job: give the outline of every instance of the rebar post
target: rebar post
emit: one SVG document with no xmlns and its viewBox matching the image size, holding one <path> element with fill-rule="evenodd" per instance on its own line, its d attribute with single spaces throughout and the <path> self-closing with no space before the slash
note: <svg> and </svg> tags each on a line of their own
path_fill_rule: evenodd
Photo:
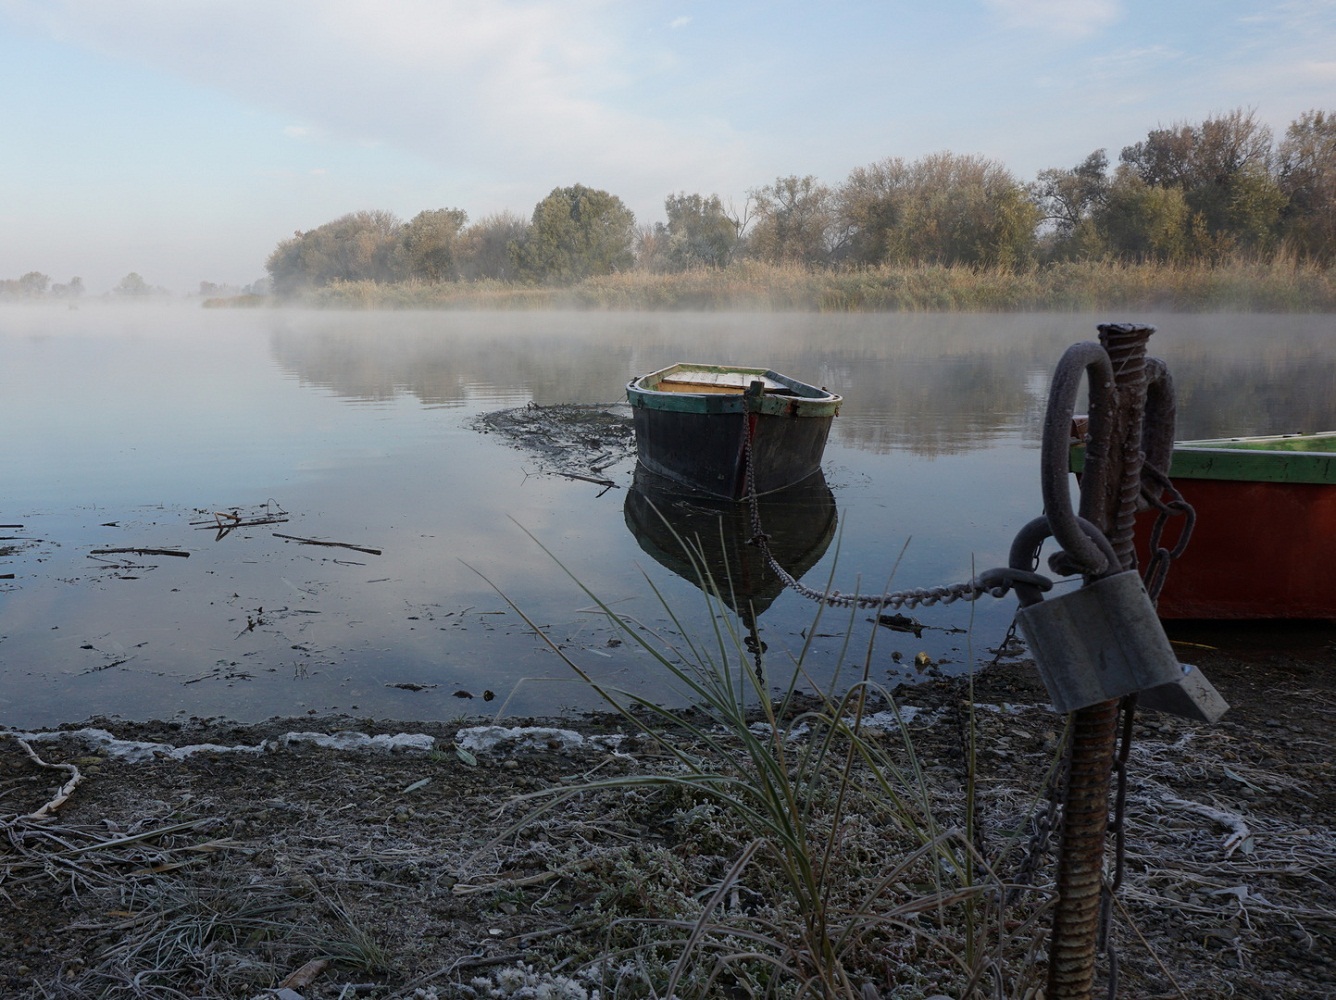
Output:
<svg viewBox="0 0 1336 1000">
<path fill-rule="evenodd" d="M 1050 938 L 1048 1000 L 1089 1000 L 1093 985 L 1119 702 L 1113 699 L 1073 712 L 1069 775 L 1065 792 L 1057 878 L 1058 899 Z M 1146 345 L 1154 327 L 1129 324 L 1100 325 L 1100 342 L 1110 357 L 1114 373 L 1115 412 L 1110 430 L 1109 461 L 1101 482 L 1082 481 L 1081 514 L 1108 536 L 1123 570 L 1136 566 L 1133 533 L 1142 462 L 1141 439 L 1146 397 Z"/>
</svg>

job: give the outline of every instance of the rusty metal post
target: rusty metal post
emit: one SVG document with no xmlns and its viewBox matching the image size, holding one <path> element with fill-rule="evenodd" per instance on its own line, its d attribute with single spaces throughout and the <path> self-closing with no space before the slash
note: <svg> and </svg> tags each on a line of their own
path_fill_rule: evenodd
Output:
<svg viewBox="0 0 1336 1000">
<path fill-rule="evenodd" d="M 1108 478 L 1094 486 L 1104 494 L 1098 497 L 1091 493 L 1091 514 L 1087 514 L 1087 491 L 1082 491 L 1081 514 L 1101 529 L 1112 544 L 1123 570 L 1135 568 L 1136 560 L 1133 541 L 1137 503 L 1141 487 L 1143 428 L 1147 396 L 1147 343 L 1154 327 L 1132 324 L 1106 324 L 1099 326 L 1100 343 L 1108 353 L 1114 374 L 1116 405 L 1110 434 Z"/>
<path fill-rule="evenodd" d="M 1048 1000 L 1090 1000 L 1093 983 L 1119 701 L 1111 700 L 1074 712 L 1069 773 L 1065 793 L 1057 879 L 1058 896 L 1049 947 Z M 1115 404 L 1109 443 L 1109 462 L 1100 482 L 1083 482 L 1080 515 L 1095 524 L 1110 539 L 1122 569 L 1135 568 L 1133 533 L 1137 499 L 1140 490 L 1142 425 L 1146 398 L 1146 345 L 1154 327 L 1128 324 L 1100 325 L 1100 341 L 1113 364 Z"/>
</svg>

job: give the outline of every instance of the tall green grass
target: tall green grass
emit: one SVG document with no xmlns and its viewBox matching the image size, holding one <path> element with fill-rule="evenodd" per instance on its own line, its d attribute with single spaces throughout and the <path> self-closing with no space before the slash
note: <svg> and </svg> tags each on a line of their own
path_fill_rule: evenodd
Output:
<svg viewBox="0 0 1336 1000">
<path fill-rule="evenodd" d="M 726 268 L 663 274 L 634 271 L 591 278 L 569 287 L 539 286 L 494 281 L 384 284 L 346 281 L 310 291 L 294 301 L 308 306 L 348 309 L 485 309 L 712 310 L 844 312 L 891 311 L 1092 311 L 1115 310 L 1302 312 L 1336 311 L 1336 269 L 1279 257 L 1268 261 L 1239 259 L 1217 264 L 1132 264 L 1110 260 L 1061 262 L 1019 270 L 932 266 L 816 270 L 800 266 L 741 261 Z M 254 305 L 254 297 L 241 297 L 236 304 Z M 234 300 L 208 300 L 212 307 Z"/>
<path fill-rule="evenodd" d="M 974 845 L 973 753 L 968 754 L 969 788 L 946 790 L 930 776 L 895 697 L 871 679 L 875 628 L 864 649 L 854 649 L 855 614 L 843 625 L 843 648 L 828 685 L 815 684 L 808 669 L 809 644 L 786 664 L 767 661 L 742 632 L 722 598 L 732 583 L 709 578 L 698 542 L 682 539 L 706 592 L 707 626 L 692 628 L 646 578 L 678 640 L 672 643 L 611 607 L 566 571 L 626 641 L 637 645 L 675 681 L 696 708 L 687 715 L 601 684 L 543 630 L 528 622 L 558 656 L 638 732 L 657 746 L 666 764 L 650 773 L 587 783 L 560 793 L 530 813 L 527 823 L 576 793 L 658 788 L 699 803 L 727 831 L 721 841 L 737 847 L 725 873 L 699 893 L 703 903 L 691 917 L 657 919 L 650 940 L 633 947 L 642 970 L 667 947 L 678 957 L 652 987 L 654 996 L 674 997 L 685 985 L 700 995 L 725 995 L 726 988 L 755 996 L 861 998 L 869 987 L 879 996 L 890 981 L 956 996 L 1022 997 L 1037 984 L 1033 964 L 1046 898 L 1032 894 L 1019 904 L 1007 904 L 1010 886 Z M 874 703 L 896 716 L 893 736 L 866 723 Z M 750 909 L 736 904 L 740 896 L 762 900 Z M 819 632 L 821 611 L 806 635 Z"/>
</svg>

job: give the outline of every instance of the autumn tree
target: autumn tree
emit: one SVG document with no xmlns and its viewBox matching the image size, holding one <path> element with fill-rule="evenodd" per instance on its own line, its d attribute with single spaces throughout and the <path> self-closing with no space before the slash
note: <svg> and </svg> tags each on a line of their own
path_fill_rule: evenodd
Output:
<svg viewBox="0 0 1336 1000">
<path fill-rule="evenodd" d="M 1184 190 L 1176 186 L 1156 186 L 1148 183 L 1132 168 L 1123 163 L 1116 171 L 1103 202 L 1091 214 L 1092 231 L 1088 236 L 1088 249 L 1135 262 L 1178 262 L 1187 258 L 1192 241 L 1191 213 Z"/>
<path fill-rule="evenodd" d="M 634 262 L 635 219 L 633 213 L 615 195 L 578 185 L 555 189 L 535 207 L 530 225 L 521 240 L 512 245 L 513 258 L 520 276 L 528 280 L 552 283 L 567 283 L 630 268 Z"/>
<path fill-rule="evenodd" d="M 362 281 L 389 282 L 400 280 L 404 274 L 399 239 L 402 223 L 392 213 L 384 211 L 361 211 L 348 214 L 308 232 L 297 231 L 293 237 L 280 243 L 271 254 L 266 264 L 276 294 L 287 295 L 309 287 L 319 287 L 339 281 Z"/>
<path fill-rule="evenodd" d="M 152 294 L 153 289 L 138 272 L 131 272 L 124 276 L 113 290 L 114 294 L 124 297 L 139 297 Z"/>
<path fill-rule="evenodd" d="M 523 239 L 529 223 L 517 213 L 506 211 L 487 216 L 466 228 L 459 237 L 459 269 L 461 278 L 465 280 L 491 279 L 505 281 L 513 280 L 516 276 L 513 250 Z"/>
<path fill-rule="evenodd" d="M 1119 159 L 1150 187 L 1181 189 L 1193 218 L 1193 251 L 1200 255 L 1217 258 L 1241 248 L 1264 250 L 1272 246 L 1286 199 L 1271 172 L 1272 132 L 1256 120 L 1252 112 L 1239 109 L 1196 125 L 1186 124 L 1151 131 L 1145 140 L 1123 149 Z"/>
<path fill-rule="evenodd" d="M 50 277 L 42 272 L 30 271 L 15 279 L 0 280 L 0 298 L 20 298 L 25 299 L 40 298 L 46 295 L 51 281 Z"/>
<path fill-rule="evenodd" d="M 667 254 L 668 244 L 668 234 L 666 226 L 662 223 L 637 223 L 633 244 L 633 253 L 636 269 L 652 273 L 660 273 L 673 269 Z"/>
<path fill-rule="evenodd" d="M 7 298 L 40 298 L 46 294 L 51 279 L 46 274 L 35 271 L 26 273 L 17 279 L 6 279 L 0 282 L 0 297 Z"/>
<path fill-rule="evenodd" d="M 810 175 L 802 177 L 791 175 L 777 178 L 773 184 L 751 191 L 749 195 L 754 206 L 755 222 L 747 241 L 748 255 L 770 263 L 797 263 L 809 266 L 821 266 L 829 263 L 841 244 L 834 193 Z"/>
<path fill-rule="evenodd" d="M 1106 150 L 1101 149 L 1093 152 L 1073 169 L 1052 168 L 1041 171 L 1027 190 L 1040 210 L 1040 225 L 1046 228 L 1042 236 L 1050 258 L 1068 258 L 1080 256 L 1096 247 L 1099 241 L 1093 225 L 1093 218 L 1106 204 L 1110 188 Z"/>
<path fill-rule="evenodd" d="M 896 157 L 853 171 L 839 193 L 840 220 L 849 262 L 860 264 L 888 263 L 987 266 L 1016 266 L 1032 257 L 1040 211 L 1014 176 L 997 162 L 981 157 L 942 152 L 908 164 Z"/>
<path fill-rule="evenodd" d="M 68 283 L 51 285 L 50 294 L 57 298 L 72 299 L 79 298 L 85 290 L 82 277 L 73 276 Z"/>
<path fill-rule="evenodd" d="M 740 239 L 739 224 L 725 208 L 717 194 L 704 197 L 699 194 L 678 193 L 665 198 L 666 224 L 659 224 L 666 239 L 664 253 L 670 269 L 679 271 L 700 267 L 722 267 L 729 263 Z"/>
<path fill-rule="evenodd" d="M 1278 150 L 1278 184 L 1288 200 L 1283 216 L 1284 230 L 1288 244 L 1298 255 L 1329 264 L 1336 260 L 1336 116 L 1320 110 L 1312 110 L 1302 115 L 1289 126 Z"/>
<path fill-rule="evenodd" d="M 399 267 L 406 278 L 435 283 L 459 279 L 462 246 L 461 231 L 467 221 L 467 214 L 459 209 L 440 209 L 421 212 L 399 230 Z"/>
<path fill-rule="evenodd" d="M 855 168 L 837 192 L 838 215 L 845 235 L 844 243 L 845 259 L 850 263 L 861 265 L 878 265 L 887 258 L 890 233 L 903 223 L 908 197 L 912 187 L 911 168 L 900 158 L 889 158 L 865 167 Z"/>
</svg>

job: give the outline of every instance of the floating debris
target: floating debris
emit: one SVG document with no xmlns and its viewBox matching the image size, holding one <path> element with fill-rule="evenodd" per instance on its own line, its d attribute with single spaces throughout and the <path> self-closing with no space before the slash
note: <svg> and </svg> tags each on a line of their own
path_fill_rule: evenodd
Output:
<svg viewBox="0 0 1336 1000">
<path fill-rule="evenodd" d="M 921 638 L 925 626 L 912 617 L 901 614 L 881 614 L 876 619 L 877 624 L 894 631 L 912 634 L 917 638 Z"/>
<path fill-rule="evenodd" d="M 606 491 L 616 485 L 601 473 L 621 461 L 633 458 L 635 452 L 634 433 L 628 404 L 622 403 L 584 405 L 564 404 L 545 406 L 531 403 L 526 406 L 484 414 L 474 422 L 474 429 L 503 436 L 512 445 L 533 455 L 544 472 L 603 486 Z"/>
</svg>

